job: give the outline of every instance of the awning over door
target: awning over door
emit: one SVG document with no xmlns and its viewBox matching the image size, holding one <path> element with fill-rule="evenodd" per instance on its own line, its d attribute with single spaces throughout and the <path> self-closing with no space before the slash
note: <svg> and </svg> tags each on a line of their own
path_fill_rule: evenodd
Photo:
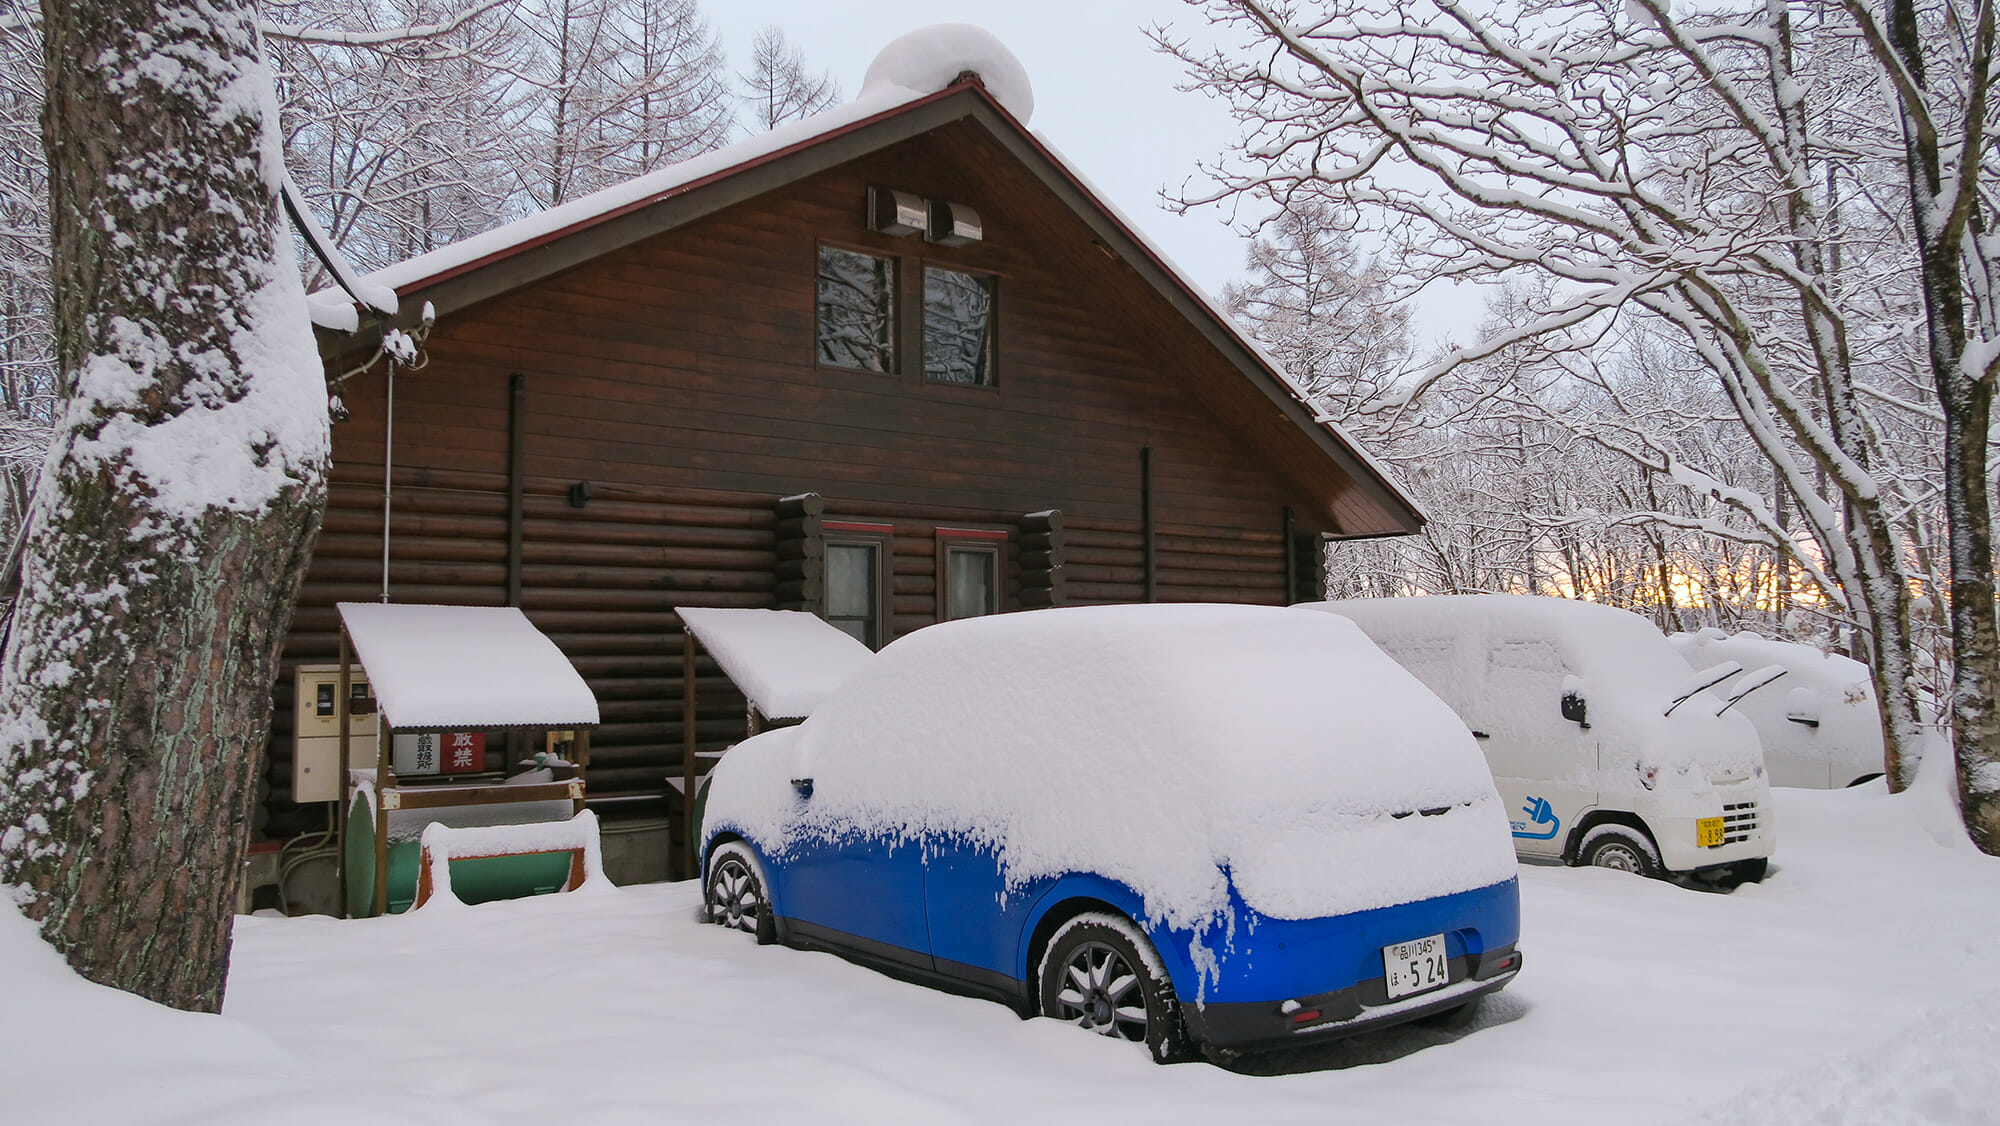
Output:
<svg viewBox="0 0 2000 1126">
<path fill-rule="evenodd" d="M 689 630 L 762 716 L 771 721 L 799 720 L 809 716 L 817 706 L 874 655 L 864 644 L 812 614 L 799 611 L 684 607 L 677 610 Z"/>
<path fill-rule="evenodd" d="M 337 607 L 358 661 L 365 670 L 383 720 L 391 729 L 441 729 L 457 727 L 591 727 L 600 721 L 595 695 L 557 646 L 529 622 L 519 608 L 340 602 Z"/>
</svg>

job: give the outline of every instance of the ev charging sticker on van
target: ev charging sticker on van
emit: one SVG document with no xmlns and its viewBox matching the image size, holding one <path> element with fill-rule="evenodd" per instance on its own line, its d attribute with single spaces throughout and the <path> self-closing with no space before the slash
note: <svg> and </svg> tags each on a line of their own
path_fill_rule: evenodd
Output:
<svg viewBox="0 0 2000 1126">
<path fill-rule="evenodd" d="M 1529 824 L 1515 819 L 1510 822 L 1513 837 L 1537 840 L 1550 840 L 1558 833 L 1561 822 L 1546 799 L 1530 795 L 1522 811 L 1527 814 L 1535 826 L 1546 826 L 1546 831 L 1529 831 Z"/>
</svg>

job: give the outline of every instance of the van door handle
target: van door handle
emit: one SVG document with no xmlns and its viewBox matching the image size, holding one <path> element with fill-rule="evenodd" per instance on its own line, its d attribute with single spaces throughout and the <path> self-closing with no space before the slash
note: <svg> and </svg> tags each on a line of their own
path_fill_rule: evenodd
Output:
<svg viewBox="0 0 2000 1126">
<path fill-rule="evenodd" d="M 1477 729 L 1473 729 L 1471 733 L 1478 739 L 1491 739 L 1490 733 Z"/>
</svg>

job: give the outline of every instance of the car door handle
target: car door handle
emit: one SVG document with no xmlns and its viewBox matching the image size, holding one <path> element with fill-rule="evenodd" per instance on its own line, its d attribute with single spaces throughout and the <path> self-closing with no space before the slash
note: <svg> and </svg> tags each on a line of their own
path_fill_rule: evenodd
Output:
<svg viewBox="0 0 2000 1126">
<path fill-rule="evenodd" d="M 1474 729 L 1470 732 L 1478 739 L 1490 739 L 1492 736 L 1488 732 L 1480 730 Z"/>
<path fill-rule="evenodd" d="M 790 783 L 801 798 L 809 798 L 813 795 L 814 779 L 809 778 L 793 778 Z"/>
</svg>

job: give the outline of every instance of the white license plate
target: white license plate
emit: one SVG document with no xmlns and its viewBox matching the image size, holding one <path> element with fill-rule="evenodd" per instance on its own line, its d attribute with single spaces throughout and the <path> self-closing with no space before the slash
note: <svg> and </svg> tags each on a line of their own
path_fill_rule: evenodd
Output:
<svg viewBox="0 0 2000 1126">
<path fill-rule="evenodd" d="M 1448 985 L 1448 968 L 1444 935 L 1438 934 L 1415 940 L 1388 945 L 1382 948 L 1385 966 L 1388 998 L 1392 1000 Z"/>
</svg>

